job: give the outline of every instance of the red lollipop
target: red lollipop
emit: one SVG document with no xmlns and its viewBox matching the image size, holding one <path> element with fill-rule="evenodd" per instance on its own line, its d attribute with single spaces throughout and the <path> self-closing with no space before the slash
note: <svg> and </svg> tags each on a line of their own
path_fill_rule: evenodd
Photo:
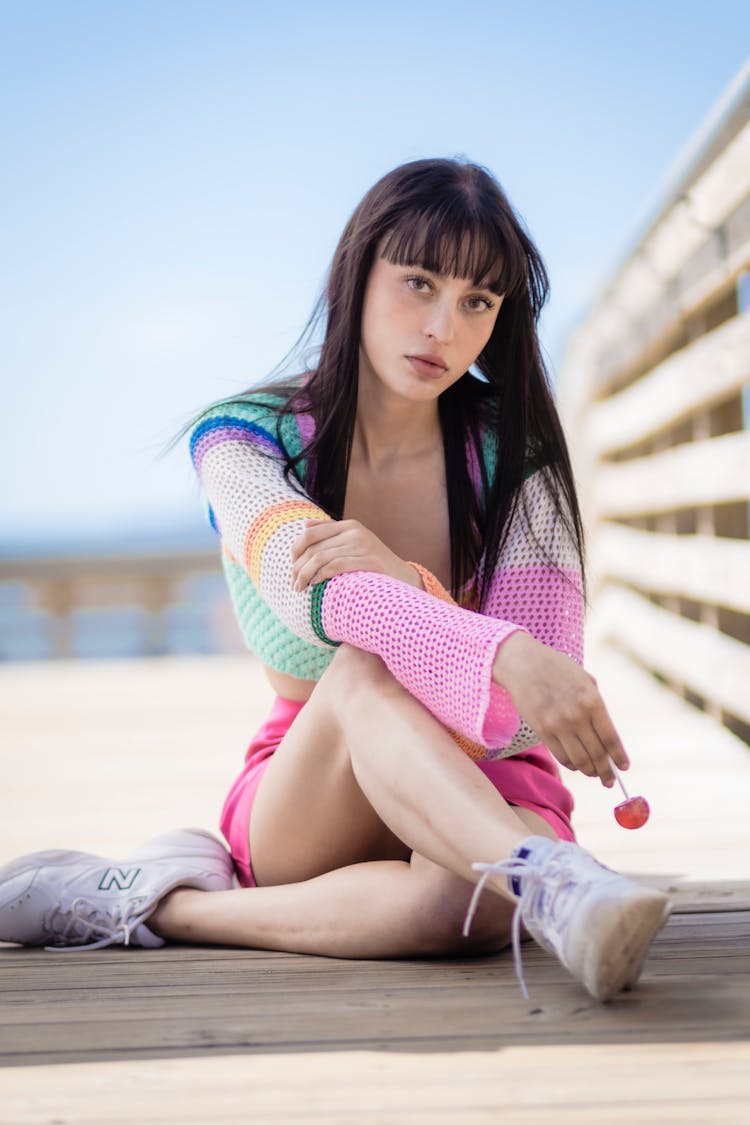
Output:
<svg viewBox="0 0 750 1125">
<path fill-rule="evenodd" d="M 628 799 L 615 807 L 614 815 L 618 823 L 626 829 L 636 829 L 642 827 L 649 818 L 650 810 L 647 801 L 641 795 Z"/>
<path fill-rule="evenodd" d="M 629 797 L 621 777 L 613 763 L 612 766 L 613 772 L 626 800 L 614 807 L 614 817 L 622 827 L 628 829 L 636 829 L 642 827 L 648 820 L 650 813 L 649 805 L 645 798 L 641 796 Z"/>
</svg>

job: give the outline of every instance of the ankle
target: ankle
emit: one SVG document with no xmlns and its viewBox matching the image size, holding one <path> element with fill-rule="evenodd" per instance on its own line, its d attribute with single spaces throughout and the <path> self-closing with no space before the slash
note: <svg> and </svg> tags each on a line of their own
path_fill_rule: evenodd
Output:
<svg viewBox="0 0 750 1125">
<path fill-rule="evenodd" d="M 202 942 L 205 938 L 206 924 L 214 915 L 219 902 L 226 892 L 222 891 L 207 892 L 189 887 L 178 887 L 165 895 L 151 915 L 146 919 L 145 924 L 155 935 L 169 941 L 188 942 Z"/>
<path fill-rule="evenodd" d="M 144 923 L 154 935 L 167 939 L 174 936 L 173 932 L 175 919 L 179 912 L 179 901 L 182 896 L 200 893 L 186 888 L 177 888 L 164 896 Z"/>
<path fill-rule="evenodd" d="M 524 867 L 533 867 L 544 860 L 561 842 L 560 839 L 537 835 L 530 835 L 522 840 L 516 847 L 512 853 L 511 860 L 526 862 L 518 864 L 518 869 L 509 871 L 507 877 L 508 888 L 516 900 L 521 894 Z"/>
</svg>

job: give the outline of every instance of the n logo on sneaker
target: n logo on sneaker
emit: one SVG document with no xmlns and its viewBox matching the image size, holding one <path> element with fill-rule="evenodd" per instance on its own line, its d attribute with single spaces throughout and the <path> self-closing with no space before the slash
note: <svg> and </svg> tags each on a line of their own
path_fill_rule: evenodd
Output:
<svg viewBox="0 0 750 1125">
<path fill-rule="evenodd" d="M 110 890 L 114 888 L 121 890 L 127 890 L 131 888 L 141 870 L 139 867 L 124 869 L 110 867 L 104 873 L 99 884 L 98 889 L 104 891 Z"/>
</svg>

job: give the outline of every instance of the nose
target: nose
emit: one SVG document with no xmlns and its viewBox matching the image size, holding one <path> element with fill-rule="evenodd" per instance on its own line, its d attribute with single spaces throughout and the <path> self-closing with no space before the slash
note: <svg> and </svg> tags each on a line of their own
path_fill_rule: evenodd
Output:
<svg viewBox="0 0 750 1125">
<path fill-rule="evenodd" d="M 447 344 L 452 340 L 455 328 L 454 319 L 454 310 L 451 302 L 437 300 L 430 307 L 423 329 L 425 336 L 432 339 L 441 344 Z"/>
</svg>

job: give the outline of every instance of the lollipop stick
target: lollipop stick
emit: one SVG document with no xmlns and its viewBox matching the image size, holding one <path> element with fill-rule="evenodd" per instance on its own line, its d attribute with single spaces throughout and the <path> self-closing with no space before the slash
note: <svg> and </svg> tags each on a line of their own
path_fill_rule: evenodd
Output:
<svg viewBox="0 0 750 1125">
<path fill-rule="evenodd" d="M 615 777 L 626 800 L 630 800 L 629 795 L 623 782 L 620 774 L 610 757 L 610 764 L 613 771 L 615 775 Z"/>
</svg>

